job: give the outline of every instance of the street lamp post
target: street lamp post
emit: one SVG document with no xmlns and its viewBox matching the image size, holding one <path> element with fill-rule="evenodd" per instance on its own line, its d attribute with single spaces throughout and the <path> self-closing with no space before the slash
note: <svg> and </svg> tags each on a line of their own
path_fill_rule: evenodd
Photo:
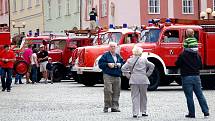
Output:
<svg viewBox="0 0 215 121">
<path fill-rule="evenodd" d="M 207 8 L 205 13 L 203 10 L 200 14 L 200 17 L 203 21 L 207 15 L 207 19 L 210 20 L 212 20 L 210 18 L 210 14 L 213 18 L 214 20 L 215 18 L 215 11 L 211 11 L 213 10 L 211 8 Z"/>
<path fill-rule="evenodd" d="M 21 28 L 25 28 L 26 24 L 25 22 L 22 22 L 22 26 L 16 26 L 16 24 L 17 23 L 13 22 L 12 23 L 13 28 L 18 28 L 18 34 L 20 35 L 21 34 L 20 31 Z"/>
</svg>

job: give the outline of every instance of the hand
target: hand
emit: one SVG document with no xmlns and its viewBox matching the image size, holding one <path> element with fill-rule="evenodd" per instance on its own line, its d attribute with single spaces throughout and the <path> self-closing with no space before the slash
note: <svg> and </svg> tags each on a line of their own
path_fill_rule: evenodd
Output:
<svg viewBox="0 0 215 121">
<path fill-rule="evenodd" d="M 108 65 L 110 68 L 114 68 L 114 63 L 108 63 Z"/>
<path fill-rule="evenodd" d="M 121 63 L 116 63 L 118 67 L 121 67 Z"/>
<path fill-rule="evenodd" d="M 8 62 L 10 60 L 6 59 L 5 58 L 5 62 Z"/>
</svg>

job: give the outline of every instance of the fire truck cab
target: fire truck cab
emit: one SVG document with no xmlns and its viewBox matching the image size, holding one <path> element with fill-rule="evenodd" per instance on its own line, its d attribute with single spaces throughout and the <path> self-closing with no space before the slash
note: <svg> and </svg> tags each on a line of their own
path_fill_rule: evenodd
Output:
<svg viewBox="0 0 215 121">
<path fill-rule="evenodd" d="M 119 54 L 121 48 L 125 48 L 128 46 L 133 46 L 136 44 L 135 43 L 139 42 L 140 34 L 140 32 L 138 31 L 126 28 L 121 28 L 123 29 L 110 29 L 106 32 L 101 40 L 101 45 L 92 46 L 82 47 L 78 48 L 78 56 L 76 60 L 75 64 L 72 69 L 73 72 L 77 74 L 74 78 L 74 79 L 80 83 L 84 84 L 86 86 L 92 86 L 96 84 L 97 83 L 103 83 L 103 81 L 101 69 L 100 70 L 97 63 L 101 56 L 107 51 L 108 51 L 109 46 L 108 43 L 110 42 L 114 42 L 118 43 L 119 47 L 117 50 Z M 124 56 L 128 56 L 130 54 L 128 53 Z M 127 51 L 126 48 L 125 51 Z"/>
</svg>

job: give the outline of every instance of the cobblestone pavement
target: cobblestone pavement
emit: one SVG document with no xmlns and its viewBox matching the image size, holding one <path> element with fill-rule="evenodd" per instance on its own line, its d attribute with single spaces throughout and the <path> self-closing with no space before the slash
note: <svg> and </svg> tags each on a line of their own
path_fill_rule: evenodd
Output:
<svg viewBox="0 0 215 121">
<path fill-rule="evenodd" d="M 205 120 L 204 118 L 197 101 L 195 97 L 196 109 L 196 119 L 189 119 L 183 117 L 187 112 L 186 104 L 184 95 L 182 90 L 180 86 L 172 86 L 162 87 L 157 90 L 159 91 L 148 92 L 148 117 L 141 117 L 137 119 L 132 118 L 131 108 L 131 104 L 130 91 L 121 91 L 120 104 L 121 113 L 103 113 L 103 84 L 96 85 L 95 87 L 84 87 L 83 85 L 72 82 L 60 82 L 62 83 L 46 84 L 41 83 L 32 85 L 33 84 L 12 85 L 12 89 L 11 92 L 0 92 L 0 121 L 134 121 L 136 120 L 153 121 L 215 121 L 215 91 L 211 90 L 203 91 L 206 97 L 210 108 L 210 112 L 211 116 Z"/>
</svg>

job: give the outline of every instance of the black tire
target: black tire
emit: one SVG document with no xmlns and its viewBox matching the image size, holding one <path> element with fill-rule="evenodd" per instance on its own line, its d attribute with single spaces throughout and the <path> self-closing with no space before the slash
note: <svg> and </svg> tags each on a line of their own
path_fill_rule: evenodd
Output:
<svg viewBox="0 0 215 121">
<path fill-rule="evenodd" d="M 201 80 L 203 89 L 207 89 L 205 90 L 209 89 L 213 89 L 214 91 L 215 87 L 215 82 L 214 78 L 215 76 L 213 75 L 206 75 L 208 76 L 204 75 L 202 77 L 201 75 Z"/>
<path fill-rule="evenodd" d="M 13 68 L 15 73 L 17 74 L 24 75 L 28 72 L 29 66 L 29 65 L 26 61 L 22 60 L 18 60 L 20 61 L 16 61 Z"/>
<path fill-rule="evenodd" d="M 121 89 L 124 90 L 128 90 L 130 86 L 129 85 L 129 79 L 127 77 L 123 76 L 121 78 Z"/>
<path fill-rule="evenodd" d="M 89 73 L 91 72 L 87 73 L 86 72 L 82 74 L 78 74 L 78 77 L 80 81 L 78 81 L 88 87 L 92 87 L 92 86 L 96 85 L 99 79 L 98 80 L 98 75 L 95 74 L 97 73 Z"/>
<path fill-rule="evenodd" d="M 81 82 L 77 74 L 77 72 L 73 71 L 72 73 L 72 77 L 74 80 L 75 81 L 79 83 L 81 83 Z"/>
<path fill-rule="evenodd" d="M 150 84 L 148 88 L 149 91 L 153 91 L 157 89 L 160 83 L 160 73 L 158 69 L 158 68 L 155 67 L 153 72 L 151 76 L 149 78 Z"/>
<path fill-rule="evenodd" d="M 65 72 L 66 68 L 64 67 L 65 66 L 59 63 L 55 63 L 53 67 L 53 82 L 60 82 L 63 78 L 64 80 L 65 74 Z"/>
</svg>

